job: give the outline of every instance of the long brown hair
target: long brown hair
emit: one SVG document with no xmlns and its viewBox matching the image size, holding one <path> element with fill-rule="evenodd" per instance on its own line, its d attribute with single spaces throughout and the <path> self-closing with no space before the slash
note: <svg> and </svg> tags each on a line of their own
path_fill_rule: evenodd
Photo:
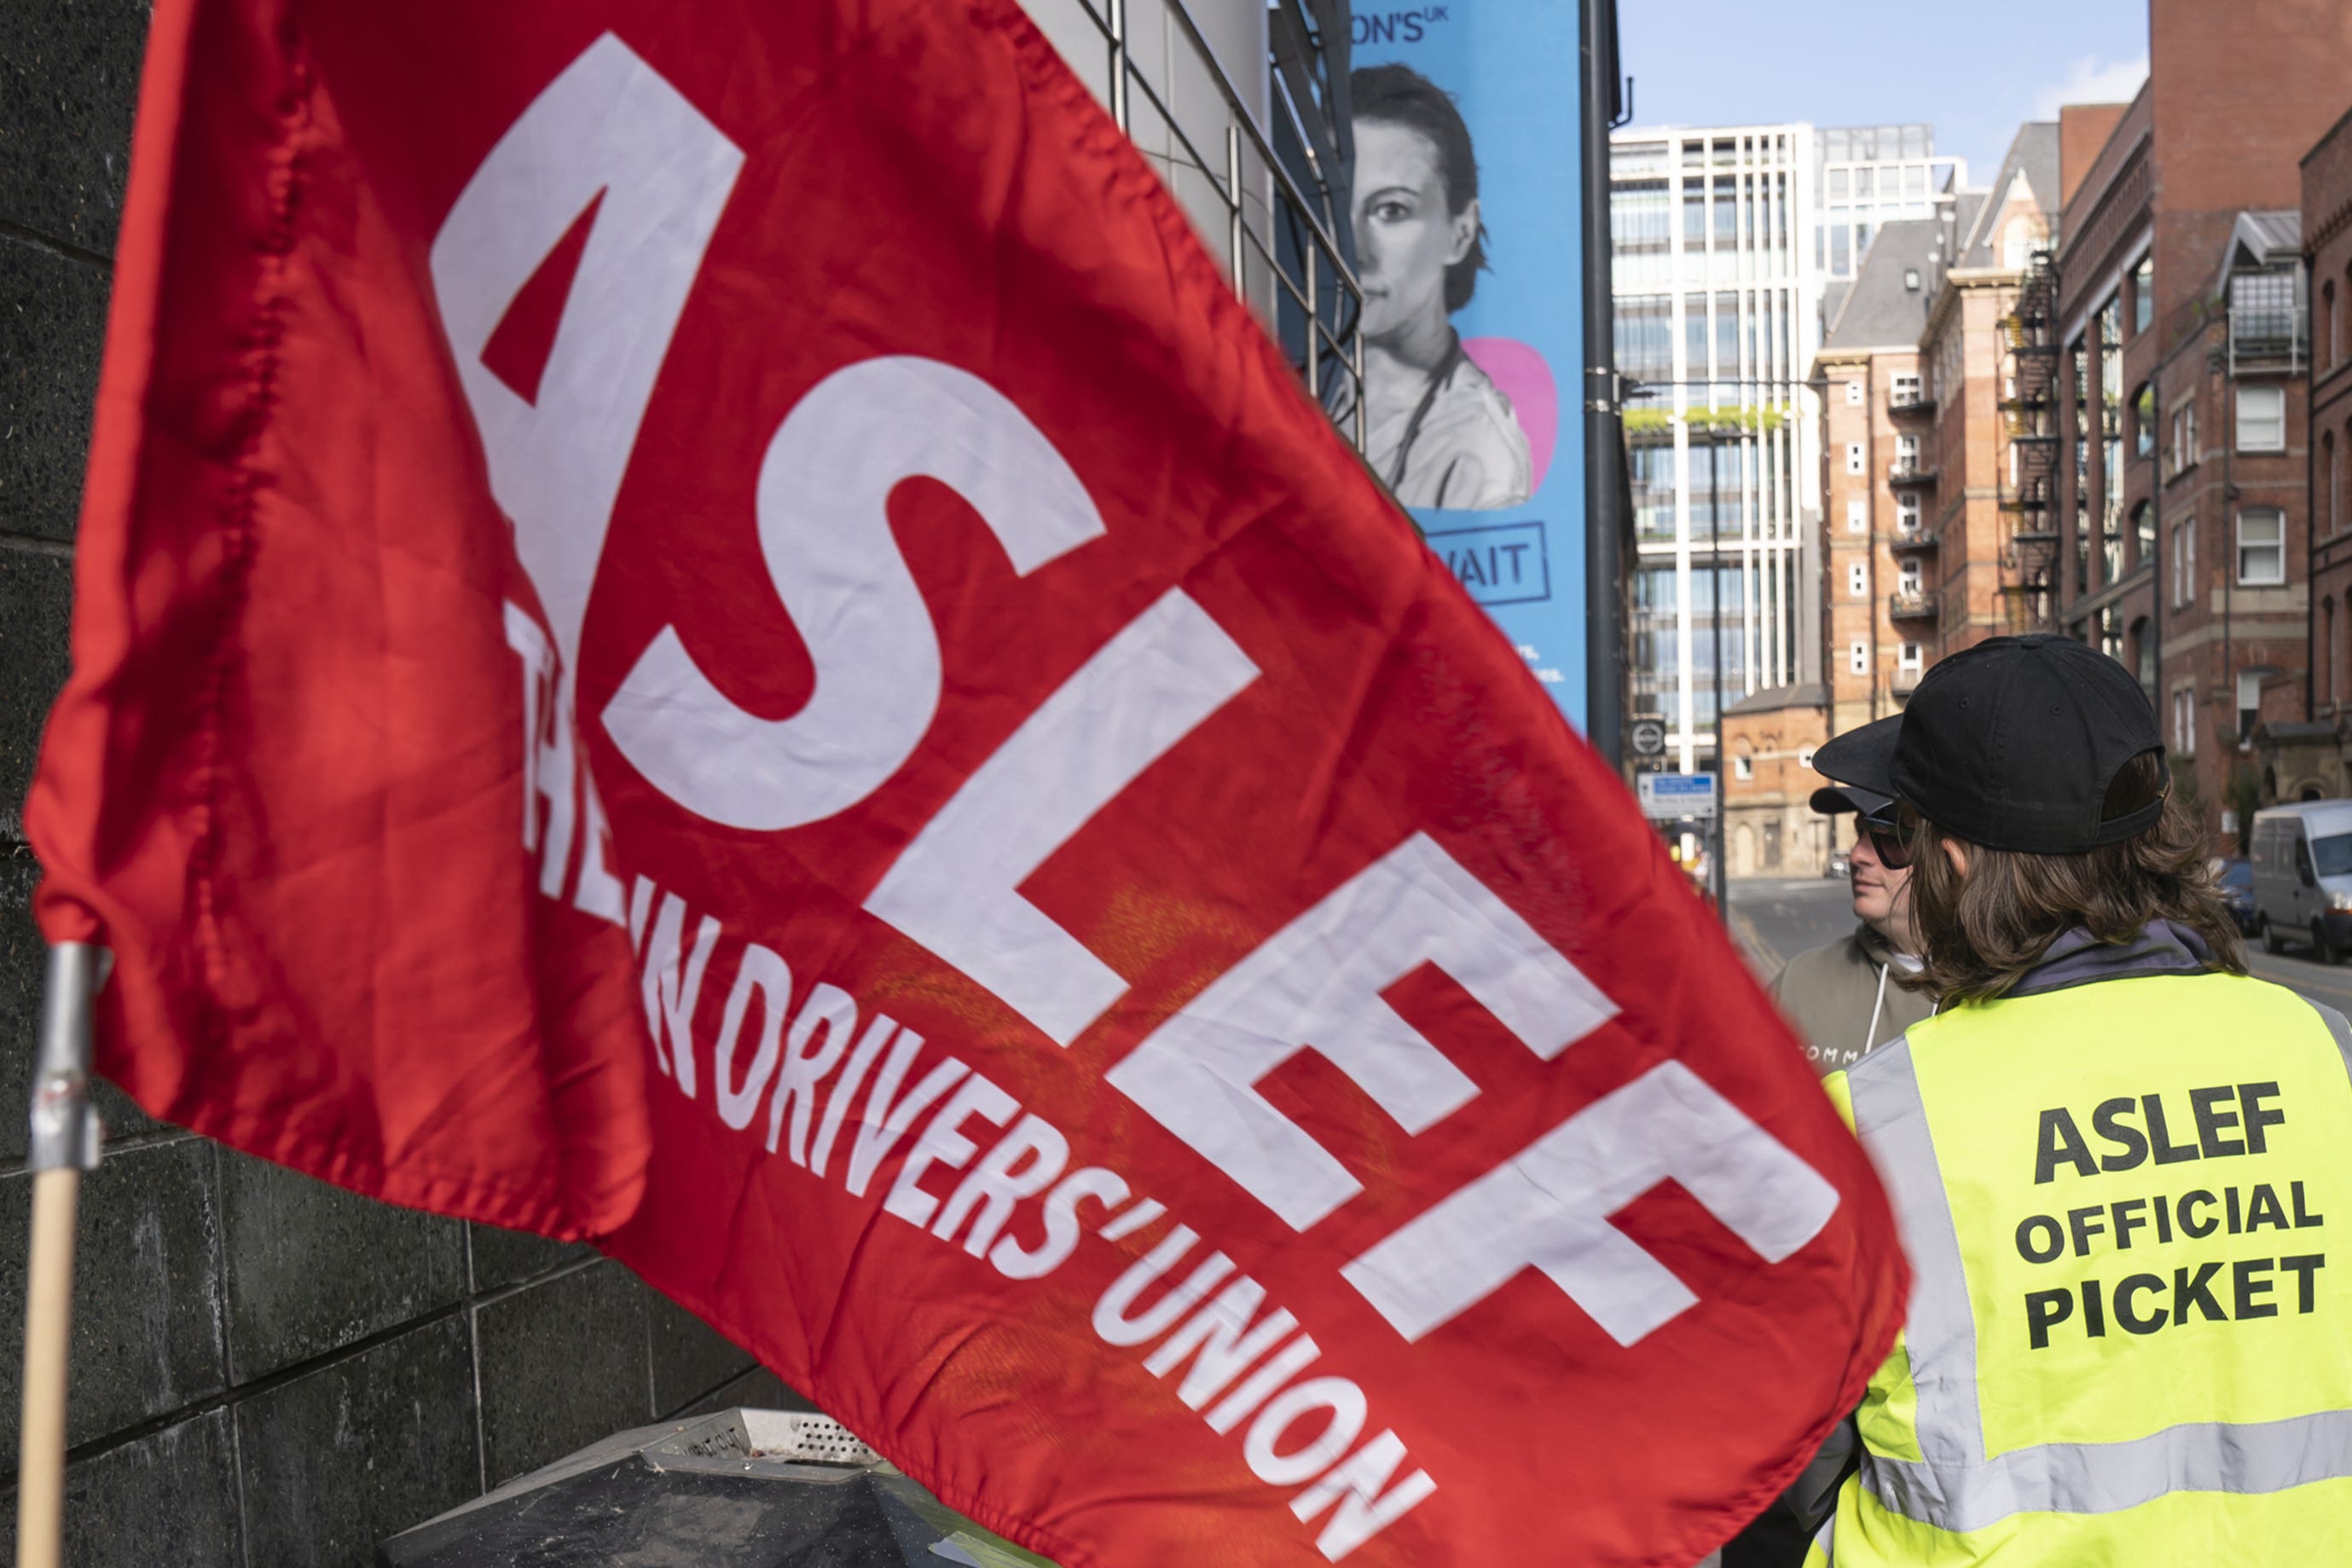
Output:
<svg viewBox="0 0 2352 1568">
<path fill-rule="evenodd" d="M 2133 839 L 2082 853 L 2042 854 L 1990 849 L 1961 841 L 1969 867 L 1964 877 L 1955 870 L 1943 847 L 1948 834 L 1906 810 L 1906 833 L 1912 855 L 1911 908 L 1922 946 L 1923 970 L 1906 983 L 1937 995 L 1946 1006 L 2000 998 L 2038 964 L 2052 943 L 2068 929 L 2083 925 L 2100 943 L 2127 943 L 2153 920 L 2167 919 L 2197 934 L 2210 952 L 2212 968 L 2234 974 L 2246 973 L 2240 937 L 2214 878 L 2206 835 L 2176 799 L 2168 798 L 2158 822 Z M 2103 819 L 2112 821 L 2143 808 L 2167 792 L 2162 754 L 2149 751 L 2126 764 L 2112 781 L 2103 805 Z"/>
</svg>

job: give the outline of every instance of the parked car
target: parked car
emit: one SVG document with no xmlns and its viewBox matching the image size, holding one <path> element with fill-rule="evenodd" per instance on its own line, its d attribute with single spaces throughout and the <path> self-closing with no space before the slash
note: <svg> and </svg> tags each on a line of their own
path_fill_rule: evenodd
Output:
<svg viewBox="0 0 2352 1568">
<path fill-rule="evenodd" d="M 2212 866 L 2223 898 L 2242 934 L 2251 936 L 2257 934 L 2257 923 L 2253 899 L 2252 862 L 2245 857 L 2217 858 Z"/>
<path fill-rule="evenodd" d="M 2352 947 L 2352 800 L 2338 800 L 2281 806 L 2255 812 L 2252 839 L 2252 884 L 2255 928 L 2268 952 L 2279 953 L 2289 942 L 2309 946 L 2315 958 L 2329 964 Z"/>
<path fill-rule="evenodd" d="M 1825 878 L 1843 879 L 1850 877 L 1851 868 L 1850 852 L 1845 848 L 1832 847 L 1826 860 L 1823 874 Z"/>
</svg>

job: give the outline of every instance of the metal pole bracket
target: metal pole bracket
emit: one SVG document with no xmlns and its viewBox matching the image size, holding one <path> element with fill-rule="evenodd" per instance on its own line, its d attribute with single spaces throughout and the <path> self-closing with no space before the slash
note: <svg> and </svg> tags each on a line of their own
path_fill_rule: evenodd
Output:
<svg viewBox="0 0 2352 1568">
<path fill-rule="evenodd" d="M 110 950 L 85 943 L 61 943 L 48 947 L 43 1012 L 31 1092 L 27 1166 L 33 1171 L 68 1168 L 89 1171 L 100 1164 L 104 1131 L 89 1098 L 95 998 L 111 967 Z"/>
</svg>

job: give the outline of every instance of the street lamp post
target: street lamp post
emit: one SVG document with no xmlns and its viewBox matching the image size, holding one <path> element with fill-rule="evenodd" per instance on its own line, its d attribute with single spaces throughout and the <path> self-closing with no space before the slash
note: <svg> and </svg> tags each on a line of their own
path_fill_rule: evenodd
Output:
<svg viewBox="0 0 2352 1568">
<path fill-rule="evenodd" d="M 1721 591 L 1722 565 L 1720 509 L 1715 495 L 1719 493 L 1717 458 L 1723 447 L 1712 438 L 1706 444 L 1710 451 L 1710 621 L 1713 643 L 1712 674 L 1714 692 L 1713 723 L 1717 779 L 1712 869 L 1713 888 L 1718 916 L 1727 921 L 1727 790 L 1730 765 L 1724 736 L 1724 677 L 1722 650 L 1723 604 Z"/>
</svg>

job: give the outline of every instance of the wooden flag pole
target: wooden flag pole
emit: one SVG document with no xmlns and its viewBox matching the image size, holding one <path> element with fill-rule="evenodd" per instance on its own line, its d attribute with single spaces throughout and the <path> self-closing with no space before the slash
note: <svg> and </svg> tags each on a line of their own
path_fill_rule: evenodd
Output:
<svg viewBox="0 0 2352 1568">
<path fill-rule="evenodd" d="M 60 1563 L 70 1312 L 79 1179 L 100 1157 L 100 1129 L 89 1102 L 93 1005 L 109 956 L 103 948 L 69 942 L 49 946 L 42 1025 L 31 1095 L 29 1157 L 34 1184 L 26 1310 L 18 1490 L 17 1568 L 58 1568 Z"/>
</svg>

